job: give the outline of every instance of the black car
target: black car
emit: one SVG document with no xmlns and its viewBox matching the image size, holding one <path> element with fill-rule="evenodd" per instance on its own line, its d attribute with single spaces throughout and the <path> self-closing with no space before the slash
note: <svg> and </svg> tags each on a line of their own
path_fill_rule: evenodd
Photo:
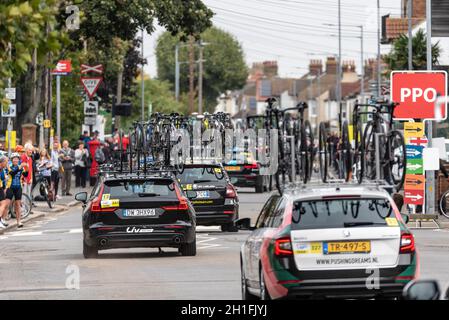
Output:
<svg viewBox="0 0 449 320">
<path fill-rule="evenodd" d="M 128 174 L 110 175 L 101 175 L 90 196 L 85 192 L 78 193 L 75 198 L 84 203 L 82 217 L 83 235 L 83 253 L 85 258 L 95 258 L 100 250 L 117 248 L 146 247 L 175 247 L 183 256 L 196 256 L 196 239 L 195 230 L 196 224 L 195 211 L 174 175 L 161 173 L 152 175 L 132 175 Z"/>
<path fill-rule="evenodd" d="M 222 231 L 227 231 L 234 232 L 238 231 L 233 222 L 238 219 L 239 202 L 237 194 L 226 173 L 221 164 L 186 164 L 182 173 L 177 175 L 184 191 L 195 191 L 195 197 L 190 200 L 195 209 L 197 221 L 197 225 L 220 225 Z"/>
</svg>

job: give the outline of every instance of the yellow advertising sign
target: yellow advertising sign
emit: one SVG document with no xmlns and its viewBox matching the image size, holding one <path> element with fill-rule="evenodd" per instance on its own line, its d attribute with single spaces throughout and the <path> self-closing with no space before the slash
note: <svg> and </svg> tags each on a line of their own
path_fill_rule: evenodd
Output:
<svg viewBox="0 0 449 320">
<path fill-rule="evenodd" d="M 414 122 L 407 122 L 405 123 L 404 124 L 404 137 L 405 139 L 414 138 L 420 138 L 424 136 L 424 123 Z"/>
<path fill-rule="evenodd" d="M 47 119 L 43 121 L 43 127 L 47 129 L 51 127 L 51 121 L 48 119 Z"/>
<path fill-rule="evenodd" d="M 11 139 L 11 148 L 12 150 L 16 148 L 16 131 L 10 131 Z M 5 136 L 5 149 L 6 151 L 9 147 L 8 135 L 8 131 L 6 131 Z"/>
</svg>

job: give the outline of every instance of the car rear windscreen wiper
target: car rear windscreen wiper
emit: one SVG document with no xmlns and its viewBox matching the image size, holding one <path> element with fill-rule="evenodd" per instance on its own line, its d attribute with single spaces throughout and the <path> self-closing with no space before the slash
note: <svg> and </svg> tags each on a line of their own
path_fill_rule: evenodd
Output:
<svg viewBox="0 0 449 320">
<path fill-rule="evenodd" d="M 160 194 L 154 193 L 138 193 L 139 197 L 155 197 L 160 196 Z"/>
<path fill-rule="evenodd" d="M 345 222 L 344 225 L 344 227 L 353 227 L 357 226 L 372 225 L 386 225 L 383 223 L 367 222 Z"/>
<path fill-rule="evenodd" d="M 193 184 L 194 183 L 200 183 L 211 182 L 215 182 L 211 180 L 194 180 Z"/>
</svg>

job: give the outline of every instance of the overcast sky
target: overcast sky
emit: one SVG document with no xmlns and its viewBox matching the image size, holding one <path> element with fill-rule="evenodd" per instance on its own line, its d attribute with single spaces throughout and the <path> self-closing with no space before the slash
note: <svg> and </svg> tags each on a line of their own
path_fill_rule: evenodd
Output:
<svg viewBox="0 0 449 320">
<path fill-rule="evenodd" d="M 248 67 L 254 62 L 269 60 L 277 60 L 279 65 L 279 74 L 284 77 L 298 77 L 307 72 L 308 63 L 310 59 L 324 59 L 329 55 L 338 53 L 338 27 L 325 24 L 338 24 L 338 0 L 202 0 L 215 14 L 213 20 L 214 25 L 228 31 L 240 42 L 243 47 Z M 342 30 L 342 60 L 355 60 L 359 72 L 361 47 L 360 38 L 360 29 L 350 25 L 364 25 L 364 58 L 375 57 L 377 52 L 377 0 L 341 0 Z M 157 37 L 163 32 L 164 28 L 158 27 L 155 33 L 151 35 L 145 35 L 145 55 L 149 61 L 146 70 L 152 77 L 156 77 L 156 64 L 154 52 Z M 390 14 L 394 16 L 400 16 L 400 8 L 401 0 L 380 0 L 381 15 Z M 381 45 L 382 53 L 388 52 L 389 46 Z"/>
</svg>

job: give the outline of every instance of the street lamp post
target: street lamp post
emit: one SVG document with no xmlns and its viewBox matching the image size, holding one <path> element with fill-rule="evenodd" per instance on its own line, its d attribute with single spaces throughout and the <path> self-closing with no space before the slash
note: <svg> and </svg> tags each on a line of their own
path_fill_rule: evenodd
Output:
<svg viewBox="0 0 449 320">
<path fill-rule="evenodd" d="M 145 104 L 144 91 L 145 87 L 144 80 L 144 30 L 143 28 L 141 32 L 142 40 L 142 44 L 141 53 L 142 57 L 141 74 L 141 120 L 144 121 L 144 109 Z"/>
<path fill-rule="evenodd" d="M 381 95 L 381 62 L 380 43 L 381 43 L 380 28 L 381 23 L 380 18 L 381 20 L 380 13 L 380 0 L 377 0 L 377 21 L 378 25 L 377 32 L 378 39 L 377 48 L 377 85 L 377 92 L 379 99 Z"/>
</svg>

